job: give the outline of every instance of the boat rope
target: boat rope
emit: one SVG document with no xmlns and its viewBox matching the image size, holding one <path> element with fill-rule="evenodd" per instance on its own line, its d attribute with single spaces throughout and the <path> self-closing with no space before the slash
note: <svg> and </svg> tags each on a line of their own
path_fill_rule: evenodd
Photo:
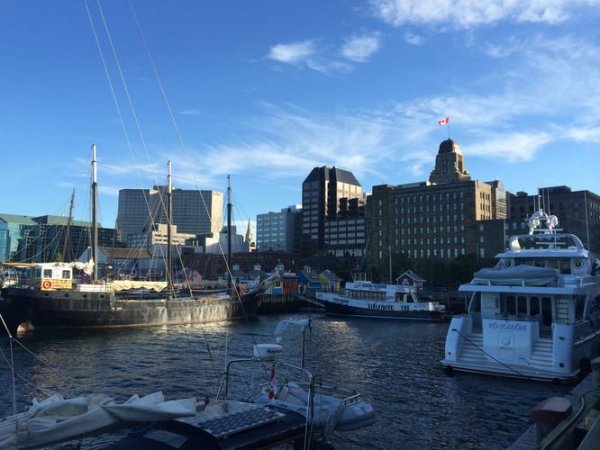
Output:
<svg viewBox="0 0 600 450">
<path fill-rule="evenodd" d="M 127 1 L 140 39 L 143 44 L 147 58 L 173 127 L 181 150 L 180 154 L 184 157 L 189 167 L 197 166 L 192 160 L 189 150 L 185 143 L 179 126 L 162 82 L 156 65 L 132 2 Z M 139 136 L 139 140 L 143 149 L 147 162 L 151 160 L 142 128 L 136 112 L 125 75 L 119 60 L 104 11 L 99 1 L 97 1 L 97 10 L 106 35 L 122 87 Z M 84 0 L 95 41 L 109 86 L 126 142 L 133 159 L 135 159 L 132 142 L 127 131 L 124 117 L 118 101 L 115 86 L 111 80 L 107 62 L 102 50 L 94 22 L 87 0 Z M 212 215 L 200 187 L 201 183 L 195 171 L 191 171 L 192 178 L 201 194 L 199 197 L 205 212 L 211 221 L 215 219 Z M 209 343 L 208 334 L 201 323 L 200 328 L 207 351 L 215 373 L 220 373 Z M 189 291 L 189 296 L 193 297 L 191 278 L 191 272 L 183 271 L 186 286 Z M 240 303 L 244 307 L 241 294 L 235 285 L 235 289 L 230 294 L 232 300 Z M 143 190 L 145 200 L 151 219 L 154 225 L 155 216 L 152 212 L 150 202 L 145 190 Z M 165 210 L 165 201 L 162 189 L 158 189 L 158 200 L 163 210 Z M 226 272 L 231 279 L 232 271 L 227 261 L 225 261 Z M 176 252 L 181 267 L 185 267 L 180 253 Z M 191 349 L 195 347 L 186 334 L 187 341 Z M 223 257 L 225 253 L 219 242 L 218 246 Z M 160 253 L 164 253 L 163 249 L 159 248 Z M 141 171 L 137 171 L 139 177 Z M 167 257 L 163 254 L 158 256 Z"/>
<path fill-rule="evenodd" d="M 13 413 L 15 415 L 17 414 L 16 401 L 16 394 L 15 371 L 14 359 L 13 342 L 13 337 L 1 313 L 0 315 L 0 319 L 4 328 L 6 331 L 9 339 L 10 355 L 10 361 L 9 365 L 11 372 L 12 403 Z M 4 353 L 1 354 L 5 357 Z"/>
<path fill-rule="evenodd" d="M 452 330 L 460 335 L 464 339 L 471 344 L 474 348 L 478 350 L 488 357 L 492 359 L 499 364 L 511 371 L 515 373 L 520 377 L 528 380 L 532 380 L 532 378 L 523 374 L 523 373 L 499 360 L 472 341 L 470 338 L 455 328 L 452 328 Z"/>
</svg>

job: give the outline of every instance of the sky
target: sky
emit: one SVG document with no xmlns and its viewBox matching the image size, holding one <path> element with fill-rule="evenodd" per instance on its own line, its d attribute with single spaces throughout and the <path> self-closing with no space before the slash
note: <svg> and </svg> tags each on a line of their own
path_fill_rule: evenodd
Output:
<svg viewBox="0 0 600 450">
<path fill-rule="evenodd" d="M 600 193 L 600 0 L 305 0 L 301 1 L 161 0 L 0 0 L 0 188 L 0 213 L 23 215 L 68 215 L 71 193 L 75 190 L 75 219 L 89 220 L 90 145 L 97 144 L 101 225 L 114 227 L 120 188 L 146 188 L 166 183 L 167 161 L 172 160 L 173 183 L 177 188 L 226 190 L 228 173 L 231 177 L 235 221 L 241 226 L 261 214 L 301 203 L 301 184 L 314 166 L 335 166 L 353 172 L 367 193 L 380 184 L 394 185 L 427 180 L 441 141 L 450 137 L 460 145 L 470 177 L 483 181 L 502 180 L 508 191 L 535 193 L 538 188 L 559 185 Z M 437 125 L 443 117 L 449 117 L 449 125 Z"/>
</svg>

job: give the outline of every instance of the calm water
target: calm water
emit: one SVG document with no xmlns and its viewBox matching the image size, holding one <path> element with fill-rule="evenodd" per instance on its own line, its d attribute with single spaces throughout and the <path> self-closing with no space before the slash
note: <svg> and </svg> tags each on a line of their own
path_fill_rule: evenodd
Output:
<svg viewBox="0 0 600 450">
<path fill-rule="evenodd" d="M 529 427 L 529 414 L 535 404 L 548 396 L 565 394 L 569 387 L 464 374 L 448 377 L 439 365 L 448 324 L 403 323 L 362 319 L 340 319 L 317 315 L 313 319 L 313 328 L 306 350 L 310 357 L 308 364 L 324 381 L 356 389 L 373 404 L 378 412 L 377 423 L 365 429 L 336 435 L 332 440 L 338 449 L 372 448 L 377 449 L 496 449 L 505 448 Z M 299 318 L 304 316 L 269 316 L 250 323 L 243 323 L 70 333 L 65 332 L 35 333 L 21 340 L 39 359 L 15 347 L 15 356 L 18 378 L 17 400 L 20 410 L 24 410 L 33 397 L 43 398 L 48 393 L 62 393 L 65 397 L 100 391 L 122 401 L 134 393 L 145 394 L 161 389 L 169 398 L 190 394 L 214 398 L 219 386 L 219 375 L 223 370 L 226 351 L 230 358 L 251 356 L 254 342 L 273 342 L 272 333 L 279 320 L 285 317 Z M 0 368 L 0 417 L 11 413 L 10 373 L 3 358 L 8 355 L 7 339 L 2 339 Z M 288 329 L 284 337 L 285 360 L 300 361 L 300 334 L 297 329 Z M 232 392 L 236 399 L 254 393 L 248 381 L 261 376 L 254 373 L 243 376 Z"/>
</svg>

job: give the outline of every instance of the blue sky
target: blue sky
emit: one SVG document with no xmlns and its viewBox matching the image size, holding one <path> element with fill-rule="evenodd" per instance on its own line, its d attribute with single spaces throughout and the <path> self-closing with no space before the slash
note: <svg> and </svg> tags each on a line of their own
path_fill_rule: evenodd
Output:
<svg viewBox="0 0 600 450">
<path fill-rule="evenodd" d="M 501 178 L 510 192 L 563 184 L 600 193 L 600 0 L 442 0 L 164 1 L 2 0 L 0 4 L 0 81 L 1 213 L 30 215 L 67 215 L 71 190 L 76 189 L 75 217 L 88 219 L 90 145 L 96 143 L 99 153 L 100 219 L 104 226 L 114 226 L 119 188 L 146 188 L 165 183 L 167 159 L 173 160 L 173 177 L 176 187 L 225 190 L 227 173 L 232 175 L 235 220 L 244 223 L 262 213 L 301 203 L 301 183 L 314 166 L 333 165 L 352 171 L 368 193 L 377 184 L 400 184 L 428 179 L 440 142 L 450 135 L 461 147 L 472 178 L 487 181 Z M 438 119 L 449 115 L 450 127 L 436 125 Z"/>
</svg>

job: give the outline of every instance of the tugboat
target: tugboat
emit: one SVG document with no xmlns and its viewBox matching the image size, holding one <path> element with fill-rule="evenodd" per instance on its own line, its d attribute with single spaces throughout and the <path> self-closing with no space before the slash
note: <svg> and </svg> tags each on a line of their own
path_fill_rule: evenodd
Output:
<svg viewBox="0 0 600 450">
<path fill-rule="evenodd" d="M 529 234 L 511 236 L 508 250 L 497 255 L 498 262 L 495 267 L 483 269 L 475 273 L 471 282 L 460 286 L 459 291 L 471 293 L 467 314 L 453 317 L 446 337 L 444 358 L 441 362 L 446 369 L 543 381 L 575 381 L 580 375 L 589 372 L 590 362 L 600 352 L 600 278 L 597 274 L 599 260 L 585 248 L 578 237 L 557 229 L 558 219 L 540 209 L 529 218 Z"/>
</svg>

